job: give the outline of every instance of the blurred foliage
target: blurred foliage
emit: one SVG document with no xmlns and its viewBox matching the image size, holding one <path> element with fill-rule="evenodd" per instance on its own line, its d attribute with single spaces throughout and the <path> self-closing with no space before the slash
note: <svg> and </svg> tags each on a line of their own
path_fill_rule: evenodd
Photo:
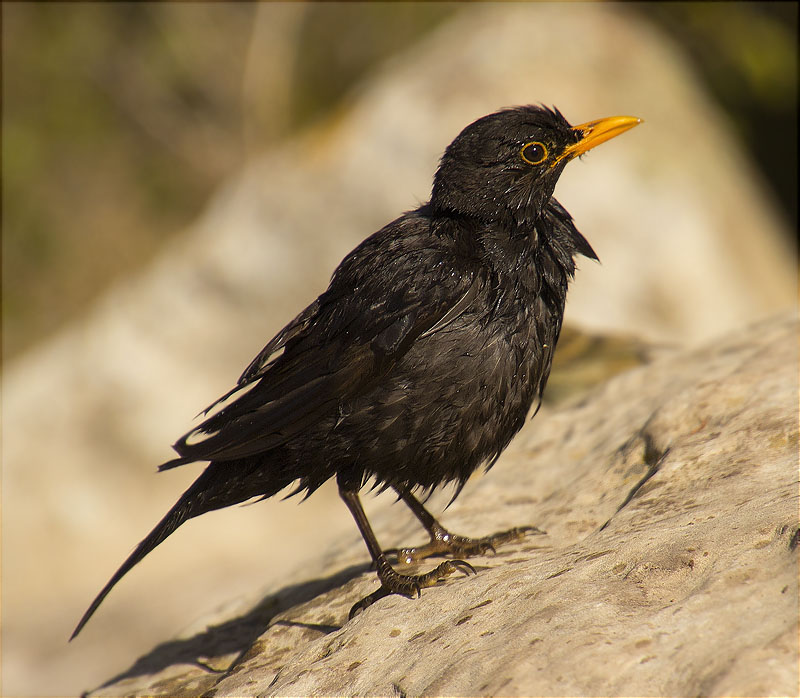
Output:
<svg viewBox="0 0 800 698">
<path fill-rule="evenodd" d="M 797 230 L 798 218 L 797 189 L 798 185 L 797 134 L 798 106 L 798 2 L 656 2 L 631 5 L 667 31 L 687 52 L 708 89 L 726 112 L 752 157 L 761 169 L 772 188 L 792 231 Z"/>
<path fill-rule="evenodd" d="M 382 60 L 405 48 L 463 6 L 450 3 L 2 3 L 3 96 L 3 336 L 5 357 L 17 354 L 79 313 L 112 279 L 146 262 L 169 236 L 191 222 L 217 184 L 241 166 L 248 154 L 325 114 Z M 712 92 L 727 111 L 773 187 L 790 223 L 797 224 L 797 3 L 632 3 L 630 8 L 662 26 L 685 48 Z"/>
<path fill-rule="evenodd" d="M 318 115 L 337 101 L 380 60 L 400 50 L 435 26 L 457 9 L 457 3 L 406 3 L 348 3 L 317 3 L 303 18 L 301 45 L 307 49 L 297 52 L 294 70 L 297 88 L 293 96 L 292 111 L 297 123 L 302 124 Z M 331 42 L 332 34 L 339 38 Z"/>
<path fill-rule="evenodd" d="M 167 236 L 190 220 L 218 181 L 241 161 L 239 85 L 252 10 L 245 6 L 199 5 L 191 13 L 174 4 L 144 5 L 105 3 L 3 3 L 3 332 L 6 355 L 16 353 L 75 314 L 110 280 L 147 259 Z M 232 51 L 220 37 L 240 36 Z"/>
</svg>

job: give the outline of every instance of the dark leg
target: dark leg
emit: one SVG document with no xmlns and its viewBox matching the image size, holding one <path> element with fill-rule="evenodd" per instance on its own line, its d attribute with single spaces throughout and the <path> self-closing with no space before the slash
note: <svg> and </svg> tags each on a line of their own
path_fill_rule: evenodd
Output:
<svg viewBox="0 0 800 698">
<path fill-rule="evenodd" d="M 530 526 L 519 527 L 477 539 L 460 536 L 449 532 L 427 511 L 423 505 L 407 488 L 396 486 L 394 489 L 415 515 L 428 532 L 431 539 L 429 543 L 418 548 L 405 548 L 397 550 L 398 561 L 407 564 L 434 555 L 470 556 L 483 554 L 488 551 L 495 552 L 495 546 L 514 540 L 520 539 L 529 533 L 544 533 L 540 530 Z"/>
<path fill-rule="evenodd" d="M 391 594 L 399 594 L 412 598 L 419 595 L 422 588 L 429 587 L 458 570 L 467 575 L 476 571 L 468 563 L 458 560 L 447 560 L 429 572 L 421 575 L 401 575 L 393 569 L 381 550 L 360 502 L 357 488 L 351 488 L 339 482 L 339 494 L 349 509 L 363 537 L 376 568 L 381 584 L 380 588 L 353 606 L 350 612 L 350 618 L 379 599 Z"/>
</svg>

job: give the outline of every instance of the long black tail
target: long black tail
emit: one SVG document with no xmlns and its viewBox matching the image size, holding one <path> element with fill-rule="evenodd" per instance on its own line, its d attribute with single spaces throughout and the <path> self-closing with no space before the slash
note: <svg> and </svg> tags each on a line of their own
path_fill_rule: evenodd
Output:
<svg viewBox="0 0 800 698">
<path fill-rule="evenodd" d="M 176 530 L 180 525 L 193 516 L 191 512 L 191 507 L 186 500 L 191 488 L 189 489 L 148 535 L 136 548 L 115 573 L 99 593 L 84 614 L 70 637 L 70 641 L 76 637 L 114 586 L 121 580 L 123 576 L 150 552 Z"/>
<path fill-rule="evenodd" d="M 165 516 L 140 543 L 101 590 L 82 617 L 71 636 L 70 641 L 76 637 L 115 585 L 141 560 L 175 531 L 184 522 L 203 513 L 239 503 L 258 495 L 270 495 L 280 490 L 287 482 L 271 484 L 267 488 L 262 480 L 254 487 L 256 477 L 247 482 L 250 468 L 244 467 L 242 460 L 223 463 L 212 462 L 200 476 L 185 492 Z"/>
</svg>

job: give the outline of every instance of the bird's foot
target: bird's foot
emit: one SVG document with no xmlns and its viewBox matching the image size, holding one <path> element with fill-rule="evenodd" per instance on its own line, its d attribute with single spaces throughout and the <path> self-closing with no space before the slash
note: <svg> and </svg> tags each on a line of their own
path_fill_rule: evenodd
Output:
<svg viewBox="0 0 800 698">
<path fill-rule="evenodd" d="M 350 610 L 349 617 L 351 619 L 360 612 L 380 599 L 391 594 L 399 594 L 410 598 L 419 597 L 423 588 L 434 586 L 441 580 L 458 571 L 462 572 L 465 576 L 476 573 L 475 569 L 467 562 L 460 560 L 447 560 L 429 572 L 417 575 L 404 575 L 395 571 L 382 555 L 381 559 L 377 560 L 377 570 L 381 585 L 379 589 L 355 604 Z"/>
<path fill-rule="evenodd" d="M 517 527 L 488 536 L 475 539 L 450 533 L 438 524 L 431 529 L 431 539 L 428 544 L 415 548 L 403 548 L 391 551 L 397 554 L 398 563 L 409 564 L 434 555 L 466 557 L 483 554 L 487 552 L 496 553 L 496 546 L 512 541 L 518 540 L 530 534 L 544 534 L 544 531 L 532 526 Z"/>
</svg>

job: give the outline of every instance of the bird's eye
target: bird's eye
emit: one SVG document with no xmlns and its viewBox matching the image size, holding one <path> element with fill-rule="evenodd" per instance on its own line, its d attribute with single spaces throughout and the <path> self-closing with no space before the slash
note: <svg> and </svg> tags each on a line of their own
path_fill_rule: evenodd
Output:
<svg viewBox="0 0 800 698">
<path fill-rule="evenodd" d="M 540 164 L 546 160 L 548 155 L 547 149 L 543 143 L 539 142 L 531 142 L 524 145 L 520 151 L 520 155 L 525 162 L 531 165 L 536 165 Z"/>
</svg>

